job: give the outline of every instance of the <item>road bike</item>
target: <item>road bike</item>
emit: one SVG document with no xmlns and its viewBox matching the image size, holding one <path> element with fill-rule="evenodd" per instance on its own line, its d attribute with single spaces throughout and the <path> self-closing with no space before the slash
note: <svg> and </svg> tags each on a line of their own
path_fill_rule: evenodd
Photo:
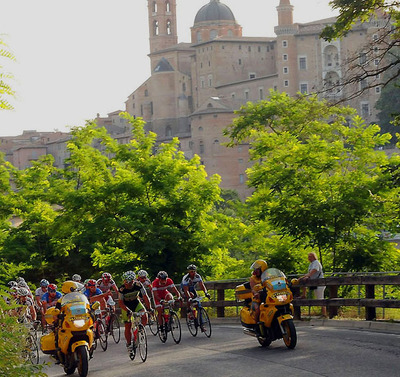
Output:
<svg viewBox="0 0 400 377">
<path fill-rule="evenodd" d="M 107 305 L 106 310 L 105 325 L 107 335 L 111 335 L 112 336 L 115 343 L 119 343 L 121 334 L 119 333 L 121 332 L 120 327 L 120 323 L 117 315 L 114 310 L 112 306 Z"/>
<path fill-rule="evenodd" d="M 158 333 L 158 327 L 157 312 L 153 310 L 154 311 L 148 312 L 148 326 L 150 330 L 150 331 L 155 337 Z"/>
<path fill-rule="evenodd" d="M 158 322 L 158 334 L 161 342 L 165 343 L 167 339 L 168 332 L 170 332 L 175 343 L 178 344 L 181 339 L 181 326 L 178 315 L 174 310 L 174 305 L 175 301 L 171 300 L 167 301 L 161 300 L 160 303 L 162 306 L 162 322 L 161 326 Z"/>
<path fill-rule="evenodd" d="M 22 352 L 22 356 L 24 360 L 33 364 L 39 364 L 39 349 L 37 341 L 37 321 L 32 321 L 32 320 L 28 312 L 27 306 L 23 307 L 18 319 L 18 322 L 22 324 L 26 327 L 27 331 L 25 342 Z"/>
<path fill-rule="evenodd" d="M 96 308 L 95 313 L 95 320 L 93 325 L 94 339 L 93 345 L 90 351 L 90 356 L 92 356 L 93 352 L 93 351 L 97 349 L 97 342 L 98 340 L 103 351 L 106 351 L 108 346 L 108 336 L 104 322 L 101 317 L 101 310 Z"/>
<path fill-rule="evenodd" d="M 209 338 L 211 337 L 212 329 L 210 320 L 208 314 L 201 304 L 202 297 L 196 297 L 189 300 L 190 306 L 189 310 L 187 314 L 186 321 L 188 329 L 192 336 L 196 336 L 198 332 L 198 328 Z"/>
<path fill-rule="evenodd" d="M 147 313 L 145 312 L 130 312 L 131 318 L 131 343 L 128 349 L 129 351 L 129 356 L 132 361 L 135 359 L 138 350 L 142 362 L 145 362 L 147 358 L 147 335 L 144 327 L 141 321 L 141 317 Z"/>
</svg>

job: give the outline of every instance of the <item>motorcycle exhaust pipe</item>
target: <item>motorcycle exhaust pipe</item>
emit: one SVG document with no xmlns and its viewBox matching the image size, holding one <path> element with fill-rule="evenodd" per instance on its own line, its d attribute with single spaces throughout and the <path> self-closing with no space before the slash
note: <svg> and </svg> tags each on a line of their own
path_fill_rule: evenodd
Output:
<svg viewBox="0 0 400 377">
<path fill-rule="evenodd" d="M 245 334 L 253 337 L 257 337 L 257 335 L 255 331 L 251 329 L 245 328 L 243 330 L 244 335 Z"/>
</svg>

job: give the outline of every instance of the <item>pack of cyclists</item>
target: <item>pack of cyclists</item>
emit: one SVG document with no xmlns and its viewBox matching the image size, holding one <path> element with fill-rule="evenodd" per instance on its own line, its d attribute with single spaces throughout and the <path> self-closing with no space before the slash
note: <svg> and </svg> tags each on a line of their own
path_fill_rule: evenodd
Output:
<svg viewBox="0 0 400 377">
<path fill-rule="evenodd" d="M 83 284 L 80 274 L 74 274 L 69 280 L 76 283 L 74 289 L 84 294 L 90 302 L 99 301 L 103 312 L 107 306 L 115 311 L 115 302 L 113 298 L 113 293 L 121 309 L 121 317 L 124 322 L 126 343 L 128 351 L 131 343 L 131 317 L 130 312 L 136 312 L 141 314 L 142 325 L 146 326 L 148 319 L 147 314 L 156 311 L 159 323 L 162 327 L 162 305 L 164 301 L 174 300 L 182 303 L 185 298 L 189 309 L 189 300 L 197 296 L 196 286 L 203 290 L 206 296 L 210 298 L 202 277 L 197 273 L 197 268 L 193 263 L 187 267 L 187 271 L 179 285 L 175 285 L 166 271 L 159 271 L 155 279 L 151 280 L 146 270 L 140 270 L 136 273 L 130 270 L 123 273 L 121 286 L 117 286 L 110 273 L 104 272 L 99 279 L 86 279 Z M 8 283 L 8 290 L 10 298 L 5 299 L 10 303 L 14 302 L 21 305 L 18 310 L 13 310 L 12 315 L 24 315 L 29 321 L 36 322 L 39 314 L 43 328 L 45 328 L 45 314 L 48 309 L 57 305 L 63 295 L 58 289 L 56 284 L 52 283 L 45 279 L 41 280 L 38 288 L 32 293 L 28 285 L 21 276 L 15 280 Z"/>
</svg>

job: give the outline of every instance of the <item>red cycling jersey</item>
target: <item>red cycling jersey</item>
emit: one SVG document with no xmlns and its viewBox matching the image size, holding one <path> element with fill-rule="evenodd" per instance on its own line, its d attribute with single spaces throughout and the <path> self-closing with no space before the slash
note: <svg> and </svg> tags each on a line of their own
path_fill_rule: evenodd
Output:
<svg viewBox="0 0 400 377">
<path fill-rule="evenodd" d="M 157 277 L 153 282 L 152 284 L 153 288 L 152 287 L 153 292 L 157 292 L 158 297 L 160 300 L 165 299 L 165 296 L 169 293 L 168 289 L 170 289 L 174 287 L 174 283 L 172 279 L 167 277 L 165 285 L 160 285 L 160 281 Z M 159 305 L 159 299 L 158 301 L 155 297 L 155 303 Z"/>
</svg>

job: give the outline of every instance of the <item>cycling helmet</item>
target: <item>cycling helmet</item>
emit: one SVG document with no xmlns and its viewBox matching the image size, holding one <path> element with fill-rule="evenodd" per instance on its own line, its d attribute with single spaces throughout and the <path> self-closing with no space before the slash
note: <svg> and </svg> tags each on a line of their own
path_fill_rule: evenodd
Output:
<svg viewBox="0 0 400 377">
<path fill-rule="evenodd" d="M 42 279 L 40 282 L 40 286 L 43 287 L 48 287 L 49 283 L 49 281 L 45 279 Z"/>
<path fill-rule="evenodd" d="M 191 264 L 187 266 L 187 270 L 191 271 L 192 270 L 196 271 L 197 270 L 197 266 L 193 264 Z"/>
<path fill-rule="evenodd" d="M 132 271 L 127 271 L 123 273 L 122 278 L 123 280 L 127 282 L 131 282 L 136 279 L 136 274 Z"/>
<path fill-rule="evenodd" d="M 83 283 L 86 288 L 87 286 L 87 285 L 90 279 L 85 279 L 84 283 Z"/>
<path fill-rule="evenodd" d="M 17 277 L 16 281 L 18 284 L 22 282 L 25 282 L 25 279 L 22 277 Z"/>
<path fill-rule="evenodd" d="M 29 292 L 27 288 L 23 287 L 19 288 L 17 290 L 17 295 L 20 296 L 28 296 L 29 294 Z"/>
<path fill-rule="evenodd" d="M 168 273 L 164 271 L 160 271 L 159 273 L 158 271 L 157 278 L 158 278 L 163 280 L 168 278 Z"/>
<path fill-rule="evenodd" d="M 19 287 L 29 288 L 27 283 L 25 281 L 21 281 L 19 282 L 18 282 L 17 286 L 18 284 L 18 288 Z"/>
<path fill-rule="evenodd" d="M 250 268 L 254 270 L 259 269 L 261 269 L 261 272 L 264 272 L 268 267 L 268 266 L 265 260 L 258 259 L 260 260 L 257 260 L 252 264 Z"/>
<path fill-rule="evenodd" d="M 140 277 L 144 277 L 147 278 L 148 276 L 148 275 L 147 271 L 143 270 L 139 270 L 137 274 L 139 278 Z"/>
<path fill-rule="evenodd" d="M 48 291 L 55 291 L 57 290 L 57 286 L 54 284 L 49 284 L 47 288 L 48 288 Z"/>
<path fill-rule="evenodd" d="M 12 288 L 16 288 L 18 285 L 16 281 L 10 281 L 7 283 L 8 287 Z"/>
<path fill-rule="evenodd" d="M 73 275 L 72 276 L 72 281 L 79 282 L 81 281 L 81 276 L 79 274 L 75 274 Z"/>
<path fill-rule="evenodd" d="M 101 277 L 103 278 L 101 279 L 110 280 L 112 279 L 112 275 L 110 273 L 106 272 L 104 272 Z"/>
<path fill-rule="evenodd" d="M 96 280 L 92 279 L 89 279 L 87 283 L 88 288 L 89 287 L 92 286 L 96 286 L 97 283 Z"/>
<path fill-rule="evenodd" d="M 65 281 L 62 286 L 61 290 L 63 294 L 67 294 L 73 292 L 78 289 L 76 282 L 74 281 Z"/>
</svg>

